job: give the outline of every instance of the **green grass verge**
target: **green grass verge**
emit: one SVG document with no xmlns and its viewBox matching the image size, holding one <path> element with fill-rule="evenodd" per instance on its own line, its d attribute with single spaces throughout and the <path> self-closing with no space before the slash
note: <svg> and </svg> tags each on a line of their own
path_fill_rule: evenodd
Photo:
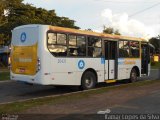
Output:
<svg viewBox="0 0 160 120">
<path fill-rule="evenodd" d="M 65 96 L 59 96 L 53 97 L 55 96 L 50 97 L 35 99 L 25 101 L 21 102 L 17 102 L 5 104 L 1 104 L 0 107 L 0 114 L 12 113 L 16 113 L 21 112 L 30 108 L 42 105 L 51 104 L 53 104 L 51 105 L 59 103 L 70 102 L 76 100 L 84 99 L 96 94 L 106 93 L 105 92 L 107 91 L 125 88 L 128 87 L 135 87 L 140 86 L 147 85 L 155 83 L 160 82 L 160 80 L 156 80 L 152 81 L 143 81 L 130 84 L 124 84 L 119 86 L 115 86 L 99 88 L 98 90 L 91 90 L 83 92 L 70 94 Z"/>
<path fill-rule="evenodd" d="M 9 80 L 10 78 L 10 73 L 8 72 L 0 72 L 0 81 Z"/>
<path fill-rule="evenodd" d="M 152 62 L 151 64 L 151 68 L 154 69 L 160 69 L 160 62 Z"/>
</svg>

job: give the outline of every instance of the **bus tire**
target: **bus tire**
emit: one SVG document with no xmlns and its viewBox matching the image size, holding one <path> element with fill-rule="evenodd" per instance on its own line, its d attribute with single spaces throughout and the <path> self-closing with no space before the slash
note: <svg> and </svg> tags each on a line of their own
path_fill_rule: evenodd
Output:
<svg viewBox="0 0 160 120">
<path fill-rule="evenodd" d="M 132 82 L 130 83 L 135 82 L 137 81 L 137 71 L 133 68 L 131 71 L 130 75 L 130 79 L 129 82 Z"/>
<path fill-rule="evenodd" d="M 91 89 L 95 87 L 96 83 L 96 76 L 93 72 L 89 71 L 87 71 L 83 74 L 81 84 L 81 89 L 84 90 Z"/>
</svg>

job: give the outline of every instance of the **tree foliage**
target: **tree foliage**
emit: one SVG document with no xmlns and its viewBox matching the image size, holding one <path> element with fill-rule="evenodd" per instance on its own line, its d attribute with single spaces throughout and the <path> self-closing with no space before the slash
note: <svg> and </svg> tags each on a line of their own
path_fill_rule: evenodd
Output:
<svg viewBox="0 0 160 120">
<path fill-rule="evenodd" d="M 114 30 L 114 28 L 110 27 L 106 27 L 104 26 L 103 34 L 104 33 L 110 34 L 121 35 L 119 32 L 119 30 Z"/>
<path fill-rule="evenodd" d="M 37 8 L 29 4 L 25 4 L 24 5 L 23 0 L 0 0 L 0 38 L 1 42 L 2 40 L 6 42 L 4 43 L 8 43 L 10 42 L 11 34 L 11 30 L 16 27 L 21 25 L 30 24 L 42 24 L 58 26 L 65 27 L 74 28 L 79 29 L 79 27 L 75 26 L 75 21 L 70 19 L 67 17 L 61 17 L 57 16 L 55 10 L 48 10 L 41 8 Z M 4 10 L 7 13 L 5 14 L 4 15 Z"/>
<path fill-rule="evenodd" d="M 116 35 L 121 35 L 119 31 L 120 30 L 115 30 L 114 33 Z"/>
<path fill-rule="evenodd" d="M 5 4 L 6 3 L 2 0 L 0 2 L 0 26 L 2 26 L 5 22 L 6 21 L 4 13 Z"/>
<path fill-rule="evenodd" d="M 154 37 L 149 40 L 150 44 L 152 44 L 155 48 L 156 53 L 159 53 L 160 55 L 160 36 L 156 37 Z"/>
</svg>

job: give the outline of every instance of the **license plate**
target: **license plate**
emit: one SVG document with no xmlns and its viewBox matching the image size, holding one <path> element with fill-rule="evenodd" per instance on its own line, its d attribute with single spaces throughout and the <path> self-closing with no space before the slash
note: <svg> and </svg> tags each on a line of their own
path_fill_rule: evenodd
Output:
<svg viewBox="0 0 160 120">
<path fill-rule="evenodd" d="M 22 73 L 26 72 L 25 71 L 25 68 L 19 68 L 19 72 Z"/>
</svg>

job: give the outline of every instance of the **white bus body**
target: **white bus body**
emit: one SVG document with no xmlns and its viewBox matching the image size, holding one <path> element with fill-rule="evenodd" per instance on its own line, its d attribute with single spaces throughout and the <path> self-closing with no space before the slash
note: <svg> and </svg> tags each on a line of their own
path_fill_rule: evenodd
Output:
<svg viewBox="0 0 160 120">
<path fill-rule="evenodd" d="M 138 58 L 120 58 L 116 57 L 112 59 L 105 59 L 105 53 L 102 52 L 102 56 L 94 58 L 86 57 L 68 57 L 66 56 L 56 57 L 52 55 L 47 46 L 47 32 L 52 30 L 54 32 L 58 33 L 59 27 L 53 27 L 46 25 L 25 25 L 16 28 L 12 31 L 11 54 L 11 80 L 20 81 L 33 84 L 50 85 L 74 85 L 78 86 L 82 84 L 82 77 L 85 71 L 90 71 L 94 73 L 96 77 L 96 82 L 104 82 L 108 80 L 114 80 L 129 79 L 131 76 L 131 72 L 134 67 L 137 71 L 137 75 L 141 77 L 141 56 Z M 105 46 L 107 46 L 109 42 L 106 41 L 115 41 L 115 48 L 118 45 L 116 40 L 114 39 L 104 37 L 102 40 L 102 50 L 105 51 Z M 66 34 L 70 34 L 67 30 L 65 30 Z M 77 31 L 79 30 L 74 30 Z M 82 33 L 77 33 L 80 34 Z M 64 33 L 64 29 L 63 32 Z"/>
</svg>

